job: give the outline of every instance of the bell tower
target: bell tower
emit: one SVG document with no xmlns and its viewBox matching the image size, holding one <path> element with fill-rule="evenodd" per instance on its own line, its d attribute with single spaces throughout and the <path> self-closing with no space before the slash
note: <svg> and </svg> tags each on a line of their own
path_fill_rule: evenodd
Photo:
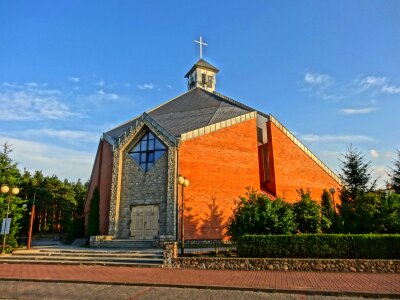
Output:
<svg viewBox="0 0 400 300">
<path fill-rule="evenodd" d="M 187 83 L 188 91 L 196 87 L 199 87 L 211 92 L 215 91 L 216 85 L 216 75 L 219 71 L 218 69 L 206 61 L 202 57 L 202 45 L 207 46 L 207 44 L 202 41 L 201 35 L 199 41 L 195 40 L 194 42 L 198 43 L 200 47 L 200 58 L 189 71 L 185 76 L 187 79 Z"/>
</svg>

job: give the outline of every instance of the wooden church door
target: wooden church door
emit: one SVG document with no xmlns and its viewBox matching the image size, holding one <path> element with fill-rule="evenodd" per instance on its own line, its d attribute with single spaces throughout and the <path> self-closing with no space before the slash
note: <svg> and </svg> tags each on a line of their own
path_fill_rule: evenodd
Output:
<svg viewBox="0 0 400 300">
<path fill-rule="evenodd" d="M 140 240 L 150 240 L 157 236 L 158 236 L 159 226 L 159 206 L 155 205 L 144 205 L 140 206 L 132 206 L 131 217 L 130 233 L 132 238 Z"/>
</svg>

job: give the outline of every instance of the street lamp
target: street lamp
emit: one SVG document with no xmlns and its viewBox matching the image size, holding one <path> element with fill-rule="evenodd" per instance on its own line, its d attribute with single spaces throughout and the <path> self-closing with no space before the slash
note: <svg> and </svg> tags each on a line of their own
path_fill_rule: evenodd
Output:
<svg viewBox="0 0 400 300">
<path fill-rule="evenodd" d="M 6 194 L 8 194 L 8 201 L 6 214 L 6 218 L 5 218 L 3 223 L 4 225 L 3 237 L 3 241 L 2 250 L 1 254 L 5 254 L 5 249 L 6 237 L 8 233 L 7 229 L 9 229 L 11 221 L 10 223 L 8 219 L 9 214 L 10 204 L 11 199 L 11 195 L 17 195 L 19 192 L 19 188 L 15 187 L 11 188 L 11 190 L 10 191 L 10 187 L 6 185 L 2 185 L 4 186 L 1 186 L 1 193 Z"/>
<path fill-rule="evenodd" d="M 331 192 L 332 197 L 334 212 L 335 214 L 336 212 L 336 208 L 334 196 L 336 189 L 333 187 L 332 186 L 329 190 L 330 194 Z"/>
<path fill-rule="evenodd" d="M 181 191 L 182 191 L 181 210 L 181 255 L 184 255 L 184 188 L 189 186 L 189 180 L 184 177 L 180 175 L 179 174 L 178 180 L 178 184 L 182 186 Z"/>
</svg>

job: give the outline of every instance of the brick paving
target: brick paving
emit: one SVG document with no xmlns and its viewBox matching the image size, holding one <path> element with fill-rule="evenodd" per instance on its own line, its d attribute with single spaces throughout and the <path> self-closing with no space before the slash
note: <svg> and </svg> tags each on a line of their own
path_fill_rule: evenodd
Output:
<svg viewBox="0 0 400 300">
<path fill-rule="evenodd" d="M 47 281 L 92 283 L 159 286 L 215 288 L 244 289 L 306 293 L 311 292 L 325 294 L 331 293 L 336 294 L 361 295 L 386 295 L 400 297 L 400 274 L 345 273 L 311 272 L 256 271 L 206 270 L 147 268 L 117 267 L 91 266 L 61 265 L 26 264 L 0 264 L 0 279 L 31 280 L 38 280 Z"/>
<path fill-rule="evenodd" d="M 250 299 L 255 300 L 260 299 L 267 300 L 331 300 L 335 299 L 340 300 L 353 300 L 360 299 L 357 297 L 312 295 L 296 294 L 269 293 L 249 291 L 201 289 L 165 287 L 147 286 L 130 286 L 99 284 L 66 283 L 52 282 L 0 281 L 0 299 L 61 299 L 65 300 L 70 299 L 101 299 L 114 300 L 128 299 L 149 300 L 158 299 L 169 300 L 184 299 L 209 300 L 213 299 L 246 300 Z"/>
</svg>

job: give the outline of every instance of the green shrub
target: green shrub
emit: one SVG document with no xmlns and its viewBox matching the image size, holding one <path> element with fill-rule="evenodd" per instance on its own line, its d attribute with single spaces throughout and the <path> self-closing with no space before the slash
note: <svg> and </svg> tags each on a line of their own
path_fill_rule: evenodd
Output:
<svg viewBox="0 0 400 300">
<path fill-rule="evenodd" d="M 379 235 L 371 234 L 364 234 L 360 235 L 350 234 L 346 235 L 342 234 L 302 234 L 298 235 L 247 235 L 241 236 L 238 240 L 237 246 L 238 256 L 243 257 L 272 258 L 334 258 L 367 259 L 400 259 L 400 234 L 394 234 Z"/>
<path fill-rule="evenodd" d="M 232 215 L 229 219 L 226 226 L 229 237 L 230 236 L 235 240 L 240 236 L 246 234 L 287 234 L 295 232 L 297 226 L 294 213 L 290 204 L 279 198 L 273 201 L 269 199 L 266 195 L 259 193 L 254 189 L 250 188 L 249 187 L 245 197 L 240 197 L 239 201 L 236 203 L 236 207 Z"/>
</svg>

